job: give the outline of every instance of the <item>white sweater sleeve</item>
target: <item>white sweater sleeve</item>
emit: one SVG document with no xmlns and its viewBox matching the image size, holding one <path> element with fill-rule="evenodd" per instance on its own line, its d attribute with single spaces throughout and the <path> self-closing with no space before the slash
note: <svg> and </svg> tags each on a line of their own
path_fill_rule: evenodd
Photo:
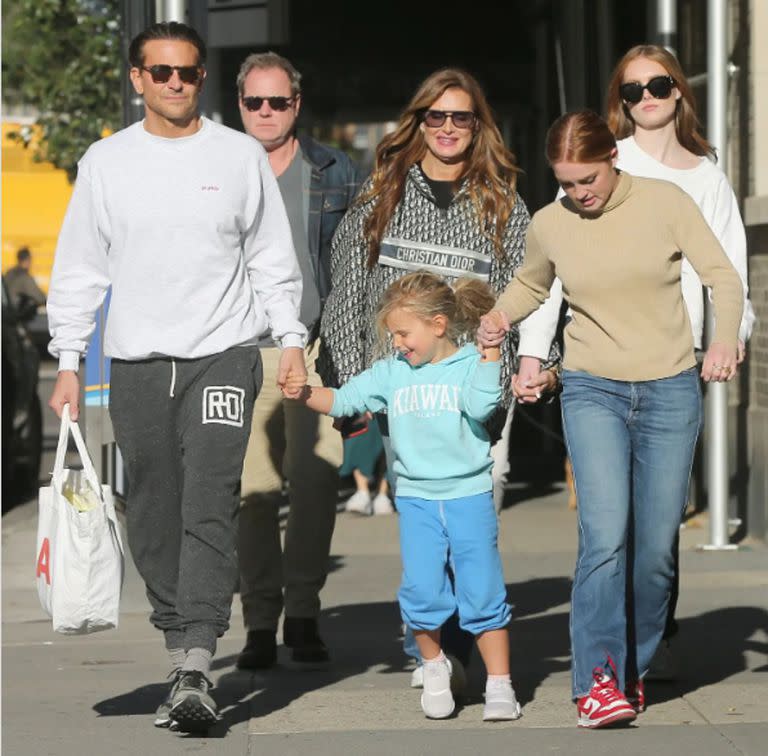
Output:
<svg viewBox="0 0 768 756">
<path fill-rule="evenodd" d="M 748 284 L 746 238 L 745 231 L 735 194 L 724 175 L 718 186 L 714 206 L 714 212 L 711 221 L 711 226 L 714 233 L 740 277 L 744 290 L 744 309 L 739 331 L 739 339 L 746 342 L 750 338 L 756 317 L 751 303 L 748 297 Z"/>
<path fill-rule="evenodd" d="M 79 358 L 85 354 L 95 327 L 95 313 L 102 303 L 110 282 L 107 258 L 109 246 L 108 230 L 99 222 L 100 212 L 86 160 L 80 162 L 78 175 L 58 239 L 48 296 L 47 312 L 51 337 L 49 352 L 59 359 L 59 370 L 78 370 Z"/>
<path fill-rule="evenodd" d="M 261 190 L 258 194 L 258 206 L 244 240 L 245 258 L 251 283 L 256 297 L 264 308 L 270 325 L 273 339 L 284 347 L 303 347 L 307 340 L 307 329 L 299 320 L 299 314 L 302 291 L 302 278 L 292 241 L 290 226 L 277 182 L 265 154 L 259 156 L 255 180 L 259 182 Z"/>
<path fill-rule="evenodd" d="M 536 357 L 543 361 L 548 359 L 552 342 L 556 333 L 562 301 L 562 285 L 559 279 L 555 277 L 548 299 L 535 311 L 519 324 L 520 339 L 518 351 L 519 356 Z"/>
<path fill-rule="evenodd" d="M 562 301 L 562 283 L 556 278 L 551 288 L 549 297 L 537 310 L 520 322 L 519 327 L 520 340 L 518 350 L 518 355 L 538 358 L 543 361 L 548 359 L 552 342 L 557 329 Z M 559 189 L 557 199 L 564 195 L 563 190 Z"/>
</svg>

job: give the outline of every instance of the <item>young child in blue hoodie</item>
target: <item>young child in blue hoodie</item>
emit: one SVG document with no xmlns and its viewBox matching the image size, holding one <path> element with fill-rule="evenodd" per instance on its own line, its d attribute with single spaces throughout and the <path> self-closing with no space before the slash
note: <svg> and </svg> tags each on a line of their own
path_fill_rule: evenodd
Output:
<svg viewBox="0 0 768 756">
<path fill-rule="evenodd" d="M 369 412 L 387 412 L 393 455 L 403 575 L 398 595 L 403 621 L 412 628 L 424 663 L 424 680 L 421 706 L 427 718 L 448 718 L 455 708 L 450 686 L 450 666 L 440 646 L 440 627 L 458 609 L 461 627 L 474 634 L 488 673 L 483 719 L 487 721 L 516 719 L 522 714 L 510 681 L 508 626 L 511 617 L 497 544 L 498 524 L 492 496 L 490 440 L 483 424 L 500 401 L 499 349 L 486 349 L 482 356 L 474 344 L 458 347 L 459 336 L 474 334 L 481 316 L 493 307 L 496 299 L 483 281 L 463 277 L 451 288 L 442 278 L 422 270 L 405 276 L 389 286 L 381 301 L 377 323 L 383 351 L 389 351 L 390 338 L 396 354 L 380 360 L 338 389 L 305 386 L 301 399 L 311 409 L 337 417 Z M 452 587 L 446 568 L 450 560 L 454 576 Z"/>
</svg>

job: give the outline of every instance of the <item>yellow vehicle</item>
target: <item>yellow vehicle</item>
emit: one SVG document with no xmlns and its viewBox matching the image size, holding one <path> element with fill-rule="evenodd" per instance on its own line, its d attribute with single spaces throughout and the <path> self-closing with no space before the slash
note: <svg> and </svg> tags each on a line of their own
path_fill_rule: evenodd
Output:
<svg viewBox="0 0 768 756">
<path fill-rule="evenodd" d="M 65 172 L 46 162 L 35 162 L 32 157 L 33 150 L 9 138 L 8 134 L 23 128 L 22 124 L 11 122 L 2 122 L 2 273 L 16 264 L 16 251 L 24 245 L 32 252 L 32 274 L 41 288 L 47 293 L 56 243 L 72 189 Z"/>
</svg>

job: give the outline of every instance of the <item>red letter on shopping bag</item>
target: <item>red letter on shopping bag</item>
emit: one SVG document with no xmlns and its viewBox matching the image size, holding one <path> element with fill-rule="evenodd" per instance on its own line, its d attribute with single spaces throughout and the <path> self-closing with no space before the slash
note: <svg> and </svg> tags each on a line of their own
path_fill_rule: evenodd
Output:
<svg viewBox="0 0 768 756">
<path fill-rule="evenodd" d="M 50 547 L 48 538 L 44 538 L 43 541 L 38 558 L 37 565 L 36 578 L 39 578 L 43 573 L 45 576 L 47 585 L 51 585 L 50 574 L 50 569 L 49 565 L 50 559 Z"/>
</svg>

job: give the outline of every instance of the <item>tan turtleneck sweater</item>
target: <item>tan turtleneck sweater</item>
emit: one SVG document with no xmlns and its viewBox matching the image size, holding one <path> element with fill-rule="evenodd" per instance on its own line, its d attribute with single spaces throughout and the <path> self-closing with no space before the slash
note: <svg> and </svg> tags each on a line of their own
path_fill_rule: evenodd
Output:
<svg viewBox="0 0 768 756">
<path fill-rule="evenodd" d="M 691 328 L 681 292 L 681 260 L 684 253 L 705 285 L 711 287 L 716 317 L 715 340 L 735 347 L 743 305 L 743 288 L 738 275 L 692 199 L 672 183 L 622 174 L 604 210 L 596 216 L 581 215 L 567 198 L 548 205 L 534 215 L 527 234 L 526 263 L 498 299 L 497 305 L 515 324 L 542 304 L 556 275 L 562 281 L 564 294 L 573 316 L 565 331 L 565 368 L 617 380 L 644 381 L 673 376 L 695 365 Z"/>
</svg>

